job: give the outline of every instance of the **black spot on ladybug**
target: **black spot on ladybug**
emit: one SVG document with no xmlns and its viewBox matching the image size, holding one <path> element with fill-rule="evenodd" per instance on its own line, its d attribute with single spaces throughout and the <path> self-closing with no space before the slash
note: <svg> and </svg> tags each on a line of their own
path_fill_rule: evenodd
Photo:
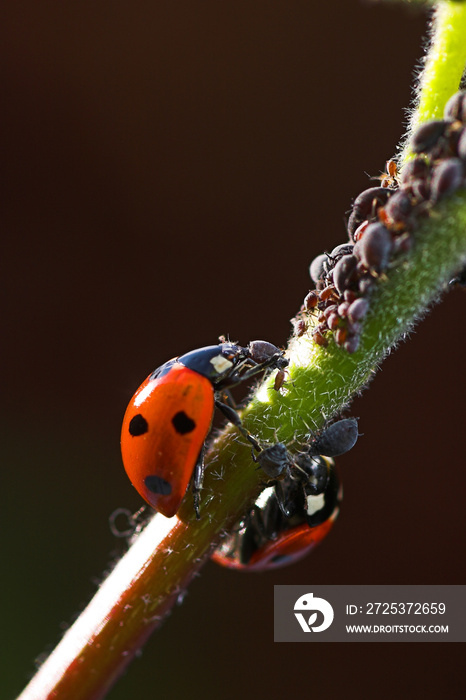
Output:
<svg viewBox="0 0 466 700">
<path fill-rule="evenodd" d="M 136 414 L 131 420 L 129 424 L 129 431 L 130 435 L 135 436 L 139 436 L 145 434 L 148 430 L 148 424 L 145 418 L 140 414 Z"/>
<path fill-rule="evenodd" d="M 152 493 L 163 496 L 170 495 L 172 492 L 172 488 L 171 484 L 162 478 L 155 475 L 150 475 L 152 476 L 147 476 L 144 480 L 145 485 Z"/>
<path fill-rule="evenodd" d="M 191 432 L 196 428 L 196 424 L 184 411 L 180 411 L 174 415 L 172 419 L 172 423 L 177 433 L 183 435 Z"/>
</svg>

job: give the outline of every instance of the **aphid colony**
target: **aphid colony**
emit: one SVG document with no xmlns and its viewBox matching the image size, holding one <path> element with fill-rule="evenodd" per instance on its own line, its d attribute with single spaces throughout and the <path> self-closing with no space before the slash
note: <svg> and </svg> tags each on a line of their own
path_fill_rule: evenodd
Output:
<svg viewBox="0 0 466 700">
<path fill-rule="evenodd" d="M 370 307 L 371 294 L 388 268 L 395 264 L 410 250 L 414 243 L 413 233 L 423 218 L 429 216 L 432 208 L 438 201 L 465 186 L 466 154 L 466 92 L 458 92 L 447 102 L 443 119 L 424 123 L 413 134 L 410 145 L 415 157 L 405 164 L 398 177 L 395 161 L 387 162 L 387 172 L 382 176 L 380 186 L 368 188 L 356 198 L 347 224 L 348 242 L 338 246 L 332 252 L 317 256 L 310 265 L 310 275 L 316 287 L 305 297 L 301 310 L 293 322 L 296 336 L 302 335 L 307 329 L 310 314 L 317 315 L 317 323 L 311 335 L 317 344 L 327 346 L 330 330 L 338 346 L 342 346 L 350 353 L 355 352 L 359 345 L 362 323 Z"/>
</svg>

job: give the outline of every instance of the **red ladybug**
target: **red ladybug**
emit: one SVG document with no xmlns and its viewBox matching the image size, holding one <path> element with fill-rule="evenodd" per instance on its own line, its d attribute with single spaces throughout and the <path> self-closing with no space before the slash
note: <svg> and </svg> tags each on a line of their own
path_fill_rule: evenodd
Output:
<svg viewBox="0 0 466 700">
<path fill-rule="evenodd" d="M 340 491 L 339 484 L 332 460 L 321 456 L 312 458 L 314 475 L 290 472 L 274 487 L 268 487 L 263 491 L 246 517 L 222 543 L 212 556 L 213 561 L 228 568 L 250 571 L 261 571 L 281 567 L 296 562 L 308 554 L 330 531 L 339 511 Z"/>
<path fill-rule="evenodd" d="M 243 570 L 266 570 L 288 565 L 303 558 L 328 534 L 338 514 L 341 491 L 332 457 L 346 453 L 353 448 L 358 438 L 358 420 L 353 418 L 339 420 L 327 426 L 312 438 L 304 450 L 292 455 L 284 443 L 278 442 L 262 450 L 254 459 L 272 481 L 270 486 L 263 491 L 248 514 L 212 555 L 214 561 L 226 567 Z"/>
<path fill-rule="evenodd" d="M 258 443 L 242 426 L 239 416 L 232 408 L 220 400 L 224 391 L 268 368 L 284 369 L 288 364 L 279 348 L 265 341 L 253 341 L 246 348 L 227 342 L 198 349 L 171 360 L 154 371 L 143 383 L 130 401 L 123 420 L 121 443 L 123 462 L 129 478 L 142 497 L 155 509 L 167 517 L 175 516 L 191 479 L 196 514 L 199 518 L 199 494 L 202 484 L 204 467 L 202 458 L 205 439 L 210 431 L 215 405 L 219 408 L 251 442 L 256 449 L 260 450 Z"/>
</svg>

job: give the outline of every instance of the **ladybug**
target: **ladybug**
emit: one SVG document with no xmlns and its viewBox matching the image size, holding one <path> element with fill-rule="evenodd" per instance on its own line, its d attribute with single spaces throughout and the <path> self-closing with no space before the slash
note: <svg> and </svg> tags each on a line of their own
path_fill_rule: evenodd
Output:
<svg viewBox="0 0 466 700">
<path fill-rule="evenodd" d="M 254 460 L 272 481 L 270 486 L 263 491 L 248 514 L 212 555 L 213 561 L 228 568 L 259 571 L 281 567 L 295 562 L 307 555 L 329 532 L 338 514 L 342 490 L 339 483 L 332 457 L 346 453 L 353 448 L 358 438 L 358 422 L 356 418 L 347 418 L 328 425 L 311 439 L 306 449 L 292 455 L 284 443 L 278 442 L 263 449 Z"/>
<path fill-rule="evenodd" d="M 196 515 L 199 519 L 199 494 L 202 484 L 204 468 L 203 460 L 204 444 L 212 423 L 214 408 L 218 407 L 251 443 L 256 450 L 260 450 L 258 443 L 244 428 L 236 411 L 222 400 L 229 388 L 256 375 L 263 370 L 276 368 L 281 370 L 289 364 L 280 349 L 268 342 L 257 340 L 244 347 L 228 342 L 196 349 L 167 362 L 150 374 L 132 397 L 124 417 L 121 436 L 121 448 L 124 467 L 132 483 L 143 498 L 155 509 L 167 517 L 175 516 L 191 480 Z"/>
<path fill-rule="evenodd" d="M 298 561 L 309 553 L 330 531 L 338 514 L 341 492 L 333 461 L 322 456 L 312 457 L 314 476 L 301 474 L 298 478 L 291 471 L 275 487 L 271 486 L 263 491 L 248 514 L 212 555 L 212 560 L 225 567 L 245 571 L 262 571 L 282 567 Z"/>
</svg>

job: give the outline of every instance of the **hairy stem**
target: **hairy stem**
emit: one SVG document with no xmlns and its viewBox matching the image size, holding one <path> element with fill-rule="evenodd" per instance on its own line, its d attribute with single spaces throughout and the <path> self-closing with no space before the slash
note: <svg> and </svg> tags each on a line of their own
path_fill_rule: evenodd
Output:
<svg viewBox="0 0 466 700">
<path fill-rule="evenodd" d="M 447 101 L 459 88 L 466 65 L 466 2 L 443 1 L 438 3 L 434 11 L 431 40 L 423 69 L 419 76 L 416 88 L 416 109 L 411 113 L 407 134 L 402 141 L 403 147 L 399 160 L 402 164 L 410 155 L 409 140 L 411 135 L 420 124 L 429 120 L 442 118 L 444 108 Z"/>
</svg>

